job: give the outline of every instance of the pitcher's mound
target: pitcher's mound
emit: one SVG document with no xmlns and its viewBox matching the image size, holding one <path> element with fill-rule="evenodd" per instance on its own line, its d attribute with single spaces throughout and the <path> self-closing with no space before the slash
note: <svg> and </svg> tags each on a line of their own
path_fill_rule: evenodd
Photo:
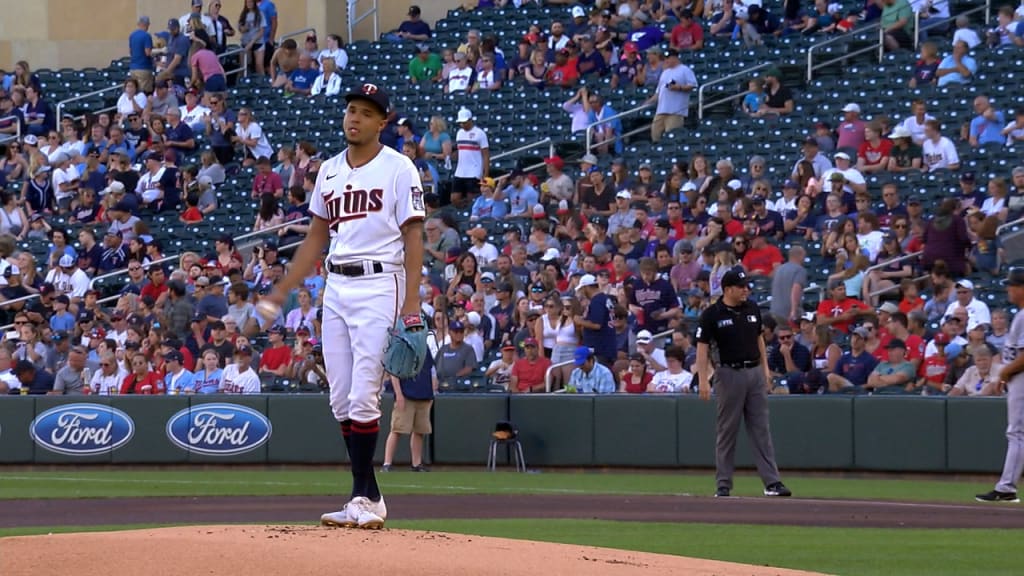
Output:
<svg viewBox="0 0 1024 576">
<path fill-rule="evenodd" d="M 332 574 L 443 575 L 449 576 L 512 575 L 592 575 L 673 574 L 731 576 L 793 576 L 813 573 L 664 555 L 600 548 L 431 532 L 393 530 L 369 531 L 298 526 L 231 526 L 194 526 L 131 531 L 65 534 L 0 539 L 0 572 L 6 576 L 50 574 L 97 574 L 163 576 L 196 575 L 259 575 L 321 576 Z"/>
</svg>

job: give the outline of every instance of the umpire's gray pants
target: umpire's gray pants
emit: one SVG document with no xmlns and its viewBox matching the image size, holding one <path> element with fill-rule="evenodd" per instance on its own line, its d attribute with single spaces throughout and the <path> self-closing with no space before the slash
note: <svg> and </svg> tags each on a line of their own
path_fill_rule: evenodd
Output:
<svg viewBox="0 0 1024 576">
<path fill-rule="evenodd" d="M 995 488 L 999 492 L 1017 492 L 1016 484 L 1024 469 L 1024 377 L 1016 376 L 1007 384 L 1007 409 L 1008 425 L 1006 431 L 1007 447 L 1002 475 Z"/>
<path fill-rule="evenodd" d="M 741 421 L 745 421 L 746 427 L 758 472 L 765 486 L 780 482 L 769 426 L 766 382 L 761 366 L 745 369 L 734 369 L 721 365 L 716 370 L 714 388 L 716 399 L 716 480 L 718 488 L 732 489 L 733 483 L 735 445 Z"/>
</svg>

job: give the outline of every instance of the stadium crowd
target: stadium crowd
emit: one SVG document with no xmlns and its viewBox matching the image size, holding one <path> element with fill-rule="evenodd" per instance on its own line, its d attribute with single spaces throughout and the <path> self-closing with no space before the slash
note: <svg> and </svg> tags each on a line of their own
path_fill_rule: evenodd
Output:
<svg viewBox="0 0 1024 576">
<path fill-rule="evenodd" d="M 574 133 L 594 129 L 595 150 L 574 163 L 552 155 L 541 170 L 519 169 L 492 177 L 488 137 L 468 106 L 458 111 L 454 133 L 442 117 L 414 118 L 394 113 L 381 141 L 408 155 L 420 170 L 427 193 L 426 253 L 420 295 L 432 328 L 436 378 L 447 391 L 474 380 L 482 389 L 523 393 L 548 391 L 545 374 L 554 363 L 552 389 L 584 393 L 689 393 L 695 390 L 693 329 L 700 312 L 722 293 L 721 278 L 738 265 L 755 279 L 753 298 L 763 305 L 774 392 L 998 395 L 999 349 L 1010 320 L 1005 309 L 990 310 L 970 278 L 1001 270 L 996 227 L 1024 215 L 1024 165 L 990 178 L 961 169 L 958 149 L 1024 141 L 1024 108 L 1011 116 L 980 95 L 973 102 L 975 117 L 960 133 L 947 134 L 918 99 L 903 120 L 862 118 L 859 103 L 849 101 L 836 125 L 808 125 L 800 154 L 785 174 L 769 173 L 765 157 L 694 156 L 670 166 L 628 165 L 622 158 L 621 122 L 590 125 L 617 115 L 590 81 L 608 77 L 612 87 L 649 88 L 656 110 L 650 138 L 684 129 L 697 79 L 679 55 L 704 49 L 704 36 L 725 36 L 757 45 L 787 34 L 839 34 L 877 18 L 886 25 L 889 50 L 908 48 L 908 0 L 869 0 L 864 11 L 844 13 L 820 1 L 805 11 L 799 2 L 784 1 L 777 14 L 766 1 L 642 1 L 565 6 L 566 18 L 524 29 L 522 39 L 497 38 L 471 29 L 460 46 L 436 46 L 417 6 L 410 7 L 407 21 L 382 38 L 410 48 L 409 83 L 433 83 L 446 94 L 497 89 L 506 82 L 523 88 L 565 86 Z M 112 112 L 61 119 L 26 61 L 5 77 L 0 96 L 0 205 L 0 308 L 10 323 L 0 348 L 0 392 L 40 394 L 255 393 L 280 390 L 321 391 L 325 384 L 318 312 L 326 270 L 310 276 L 278 319 L 266 322 L 253 310 L 288 266 L 287 255 L 306 233 L 307 204 L 324 151 L 310 141 L 272 142 L 251 108 L 233 106 L 228 77 L 218 58 L 236 38 L 283 108 L 291 98 L 333 97 L 355 83 L 341 37 L 278 40 L 276 8 L 271 0 L 246 0 L 237 21 L 220 13 L 221 1 L 192 0 L 192 10 L 153 36 L 146 16 L 129 38 L 129 76 Z M 980 35 L 961 21 L 952 29 L 931 25 L 919 62 L 908 74 L 908 84 L 969 82 L 976 68 L 967 48 L 1021 44 L 1024 10 L 1000 9 L 996 26 Z M 199 223 L 219 208 L 224 181 L 250 176 L 259 246 L 235 246 L 244 228 L 216 236 L 211 253 L 168 255 L 156 229 L 161 222 Z M 793 114 L 793 97 L 778 68 L 752 79 L 741 112 L 762 118 Z M 892 175 L 922 171 L 957 181 L 962 193 L 929 208 L 894 178 L 872 187 L 864 175 Z M 21 246 L 32 239 L 49 241 L 45 262 Z M 104 293 L 101 278 L 123 277 L 115 294 Z M 810 262 L 825 262 L 829 273 L 815 279 Z M 822 281 L 820 301 L 813 305 L 814 280 Z"/>
</svg>

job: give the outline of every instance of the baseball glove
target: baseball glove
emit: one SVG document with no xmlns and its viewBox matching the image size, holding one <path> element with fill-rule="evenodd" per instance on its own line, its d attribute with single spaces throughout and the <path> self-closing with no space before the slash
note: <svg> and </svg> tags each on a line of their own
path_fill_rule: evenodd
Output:
<svg viewBox="0 0 1024 576">
<path fill-rule="evenodd" d="M 393 328 L 389 331 L 390 337 L 387 347 L 384 352 L 383 366 L 387 372 L 401 379 L 406 379 L 414 377 L 421 371 L 427 352 L 427 332 L 422 317 L 416 313 L 400 317 Z"/>
</svg>

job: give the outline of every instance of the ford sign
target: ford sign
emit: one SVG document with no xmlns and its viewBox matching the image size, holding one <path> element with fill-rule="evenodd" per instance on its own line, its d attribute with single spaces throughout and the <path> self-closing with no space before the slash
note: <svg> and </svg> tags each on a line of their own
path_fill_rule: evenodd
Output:
<svg viewBox="0 0 1024 576">
<path fill-rule="evenodd" d="M 239 405 L 226 403 L 197 404 L 178 412 L 167 423 L 166 432 L 169 439 L 176 445 L 185 450 L 200 454 L 215 456 L 225 456 L 245 453 L 255 449 L 267 442 L 272 433 L 271 422 L 261 413 L 253 409 Z"/>
<path fill-rule="evenodd" d="M 84 456 L 102 454 L 122 447 L 132 439 L 135 431 L 135 425 L 131 417 L 124 412 L 110 406 L 90 403 L 74 403 L 59 406 L 48 410 L 38 415 L 30 425 L 30 435 L 37 445 L 56 453 L 74 456 Z"/>
</svg>

